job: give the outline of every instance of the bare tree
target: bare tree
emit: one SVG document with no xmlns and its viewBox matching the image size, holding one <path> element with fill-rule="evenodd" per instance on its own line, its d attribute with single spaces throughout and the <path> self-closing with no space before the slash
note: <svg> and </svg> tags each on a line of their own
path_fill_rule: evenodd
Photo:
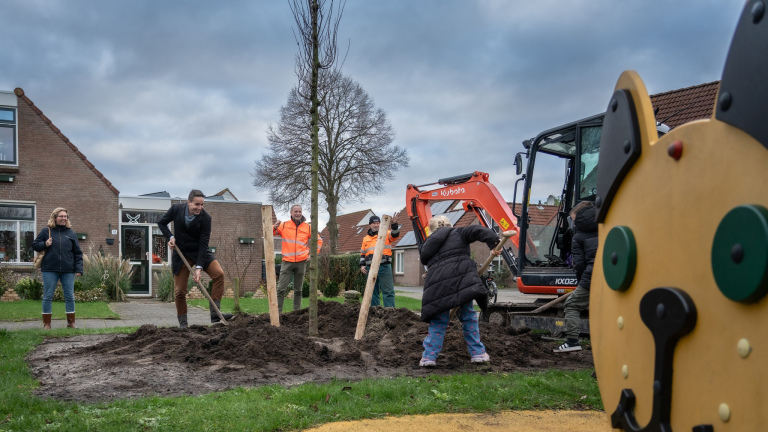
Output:
<svg viewBox="0 0 768 432">
<path fill-rule="evenodd" d="M 318 156 L 319 152 L 318 129 L 318 107 L 320 103 L 317 90 L 320 70 L 331 69 L 337 58 L 337 37 L 338 25 L 343 14 L 344 2 L 335 15 L 333 0 L 288 0 L 297 26 L 295 37 L 300 48 L 296 58 L 295 70 L 300 82 L 305 84 L 298 87 L 304 90 L 309 90 L 309 94 L 305 93 L 301 96 L 311 102 L 311 120 L 310 129 L 312 149 L 311 167 L 311 225 L 312 229 L 310 245 L 310 268 L 309 336 L 318 335 L 317 304 L 317 272 L 318 212 L 317 208 L 318 190 Z M 306 84 L 309 77 L 308 87 Z"/>
<path fill-rule="evenodd" d="M 373 101 L 359 83 L 337 71 L 321 71 L 318 92 L 322 102 L 319 108 L 319 191 L 324 197 L 329 215 L 328 228 L 331 253 L 336 255 L 338 230 L 336 219 L 340 203 L 347 201 L 361 201 L 370 196 L 380 193 L 385 182 L 392 179 L 397 170 L 408 166 L 409 160 L 406 150 L 392 144 L 394 137 L 394 132 L 385 112 L 374 105 Z M 272 202 L 283 204 L 306 200 L 311 187 L 311 156 L 308 151 L 310 140 L 311 106 L 301 95 L 302 91 L 295 87 L 289 94 L 287 104 L 281 108 L 279 124 L 268 127 L 269 151 L 256 163 L 254 185 L 261 189 L 268 190 Z"/>
<path fill-rule="evenodd" d="M 257 247 L 253 244 L 239 244 L 239 238 L 251 238 L 258 237 L 254 231 L 256 227 L 260 225 L 260 214 L 252 213 L 247 213 L 244 220 L 237 220 L 233 229 L 227 229 L 226 234 L 222 237 L 218 246 L 216 254 L 221 257 L 220 263 L 225 274 L 231 281 L 235 278 L 239 278 L 241 282 L 240 294 L 242 295 L 245 279 L 249 269 L 253 266 L 258 264 L 260 260 L 256 253 Z"/>
</svg>

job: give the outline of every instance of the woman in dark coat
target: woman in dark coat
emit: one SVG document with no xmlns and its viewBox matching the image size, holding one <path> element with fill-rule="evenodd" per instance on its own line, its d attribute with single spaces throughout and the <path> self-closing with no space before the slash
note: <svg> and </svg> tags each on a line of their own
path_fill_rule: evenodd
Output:
<svg viewBox="0 0 768 432">
<path fill-rule="evenodd" d="M 64 208 L 60 207 L 53 210 L 47 224 L 33 242 L 32 247 L 37 252 L 47 251 L 42 260 L 41 268 L 44 288 L 42 304 L 42 313 L 44 329 L 51 329 L 52 301 L 57 283 L 61 281 L 65 302 L 65 309 L 67 320 L 67 327 L 76 328 L 75 319 L 74 281 L 76 275 L 81 276 L 83 272 L 83 258 L 76 234 L 72 229 L 68 216 L 68 211 Z"/>
<path fill-rule="evenodd" d="M 420 258 L 422 263 L 428 266 L 422 301 L 421 319 L 430 323 L 429 332 L 423 343 L 424 351 L 419 366 L 435 366 L 437 357 L 442 349 L 445 332 L 448 325 L 450 310 L 457 307 L 461 308 L 459 317 L 463 327 L 464 336 L 472 362 L 478 363 L 489 362 L 490 358 L 480 340 L 477 315 L 472 306 L 472 301 L 476 300 L 481 308 L 487 307 L 487 290 L 478 276 L 477 265 L 470 257 L 470 244 L 476 241 L 483 241 L 492 249 L 498 244 L 499 238 L 493 230 L 476 225 L 460 228 L 452 228 L 448 219 L 444 216 L 437 216 L 430 219 L 429 226 L 431 233 L 420 249 Z M 491 251 L 496 257 L 501 251 Z"/>
</svg>

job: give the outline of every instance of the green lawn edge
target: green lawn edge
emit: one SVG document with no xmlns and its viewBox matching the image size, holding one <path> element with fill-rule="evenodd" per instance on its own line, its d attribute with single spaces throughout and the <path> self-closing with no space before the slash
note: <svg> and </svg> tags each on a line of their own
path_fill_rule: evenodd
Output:
<svg viewBox="0 0 768 432">
<path fill-rule="evenodd" d="M 371 379 L 354 382 L 337 380 L 327 383 L 311 383 L 287 388 L 279 385 L 235 389 L 197 396 L 169 397 L 149 397 L 100 403 L 80 403 L 41 399 L 33 394 L 40 382 L 32 378 L 24 357 L 47 337 L 63 337 L 75 335 L 132 332 L 135 328 L 73 329 L 0 331 L 0 401 L 0 431 L 43 430 L 74 431 L 140 431 L 241 430 L 258 431 L 281 430 L 299 430 L 329 422 L 419 414 L 497 412 L 503 410 L 603 410 L 596 380 L 591 377 L 592 370 L 562 371 L 433 375 L 423 378 L 400 377 Z"/>
</svg>

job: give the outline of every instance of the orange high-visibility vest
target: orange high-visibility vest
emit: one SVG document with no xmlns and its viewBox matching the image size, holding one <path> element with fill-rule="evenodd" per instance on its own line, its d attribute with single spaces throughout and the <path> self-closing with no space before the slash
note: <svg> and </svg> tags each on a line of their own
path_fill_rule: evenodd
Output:
<svg viewBox="0 0 768 432">
<path fill-rule="evenodd" d="M 365 261 L 365 265 L 370 265 L 378 239 L 378 232 L 374 235 L 367 235 L 363 240 L 360 253 L 361 255 L 361 267 Z M 381 255 L 391 257 L 392 255 L 391 243 L 395 240 L 396 237 L 392 237 L 390 229 L 385 238 L 385 245 Z"/>
<path fill-rule="evenodd" d="M 278 228 L 273 230 L 274 235 L 279 235 L 282 239 L 282 260 L 288 262 L 297 262 L 306 261 L 309 257 L 310 253 L 309 244 L 311 236 L 311 230 L 310 225 L 303 221 L 297 226 L 293 220 L 288 220 L 278 225 Z M 322 238 L 318 236 L 318 254 L 323 244 Z"/>
</svg>

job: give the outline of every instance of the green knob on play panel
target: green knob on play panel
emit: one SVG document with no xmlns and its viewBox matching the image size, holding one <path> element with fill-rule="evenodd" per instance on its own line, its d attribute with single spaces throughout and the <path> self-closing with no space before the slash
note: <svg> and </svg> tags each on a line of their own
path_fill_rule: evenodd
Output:
<svg viewBox="0 0 768 432">
<path fill-rule="evenodd" d="M 611 229 L 608 234 L 605 241 L 603 251 L 603 270 L 606 281 L 610 288 L 616 291 L 626 291 L 631 285 L 635 274 L 637 258 L 637 250 L 634 236 L 630 228 L 625 226 L 618 226 Z"/>
<path fill-rule="evenodd" d="M 715 280 L 720 291 L 730 300 L 747 303 L 759 301 L 768 291 L 768 209 L 760 205 L 743 205 L 734 208 L 725 215 L 716 230 L 713 242 L 711 256 L 712 269 Z"/>
</svg>

